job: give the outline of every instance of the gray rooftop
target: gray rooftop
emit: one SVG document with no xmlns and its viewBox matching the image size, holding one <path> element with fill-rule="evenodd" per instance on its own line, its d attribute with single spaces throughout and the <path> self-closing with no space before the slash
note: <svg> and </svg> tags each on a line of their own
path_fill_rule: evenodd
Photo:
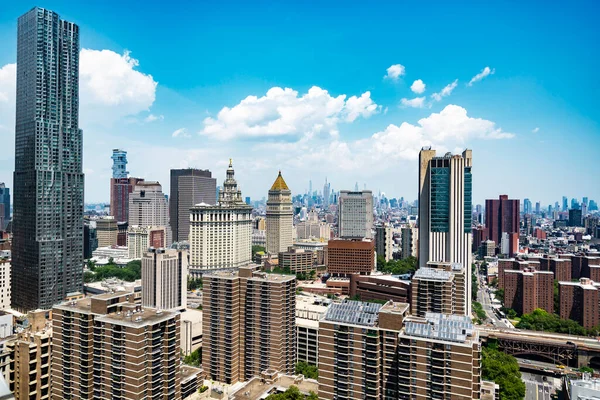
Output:
<svg viewBox="0 0 600 400">
<path fill-rule="evenodd" d="M 333 303 L 328 309 L 325 315 L 324 319 L 328 321 L 346 323 L 355 325 L 372 326 L 376 326 L 379 311 L 382 305 L 377 303 L 370 303 L 358 301 L 345 300 L 341 303 Z"/>
<path fill-rule="evenodd" d="M 454 342 L 465 343 L 469 337 L 473 335 L 474 331 L 474 327 L 469 316 L 450 315 L 435 313 L 426 313 L 425 318 L 412 320 L 407 320 L 405 326 L 405 335 L 435 339 Z"/>
<path fill-rule="evenodd" d="M 419 268 L 415 273 L 414 278 L 419 279 L 429 280 L 448 281 L 452 275 L 450 272 L 439 269 L 425 267 L 423 268 Z"/>
</svg>

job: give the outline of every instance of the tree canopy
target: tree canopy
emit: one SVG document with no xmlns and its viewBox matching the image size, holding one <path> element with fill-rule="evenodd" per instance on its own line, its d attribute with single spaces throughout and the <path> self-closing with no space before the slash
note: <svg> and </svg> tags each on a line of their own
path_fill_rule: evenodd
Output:
<svg viewBox="0 0 600 400">
<path fill-rule="evenodd" d="M 113 259 L 109 259 L 109 264 L 102 266 L 94 266 L 93 270 L 84 272 L 84 282 L 88 283 L 95 281 L 100 281 L 109 278 L 117 278 L 122 280 L 131 282 L 141 278 L 141 260 L 133 260 L 123 267 L 120 267 L 110 262 Z"/>
<path fill-rule="evenodd" d="M 417 267 L 417 259 L 413 256 L 403 259 L 399 260 L 395 260 L 385 261 L 385 258 L 381 256 L 378 256 L 377 261 L 377 270 L 386 273 L 397 275 L 407 274 L 408 273 L 413 274 Z"/>
<path fill-rule="evenodd" d="M 301 361 L 297 363 L 296 364 L 295 369 L 295 373 L 304 375 L 305 378 L 310 379 L 317 379 L 318 377 L 318 370 L 316 366 L 309 364 L 306 362 Z"/>
<path fill-rule="evenodd" d="M 493 381 L 500 386 L 500 400 L 522 400 L 525 395 L 525 384 L 521 379 L 521 375 L 517 361 L 513 356 L 501 352 L 492 348 L 483 348 L 482 359 L 482 379 Z"/>
<path fill-rule="evenodd" d="M 530 314 L 523 314 L 516 328 L 520 329 L 535 330 L 560 333 L 583 336 L 590 335 L 596 335 L 598 332 L 600 327 L 595 327 L 591 329 L 587 329 L 580 325 L 575 321 L 568 319 L 561 319 L 557 314 L 551 314 L 542 309 L 536 309 Z"/>
<path fill-rule="evenodd" d="M 292 385 L 286 391 L 282 393 L 272 394 L 266 397 L 266 400 L 306 400 L 304 399 L 311 400 L 318 400 L 318 397 L 316 393 L 312 392 L 307 396 L 305 397 L 296 386 Z"/>
</svg>

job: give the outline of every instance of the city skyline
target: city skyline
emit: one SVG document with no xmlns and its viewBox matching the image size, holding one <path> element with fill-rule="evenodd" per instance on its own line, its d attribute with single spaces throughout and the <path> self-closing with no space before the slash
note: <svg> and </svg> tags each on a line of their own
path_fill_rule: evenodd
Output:
<svg viewBox="0 0 600 400">
<path fill-rule="evenodd" d="M 170 168 L 194 167 L 216 171 L 226 168 L 229 157 L 236 161 L 241 189 L 253 199 L 265 196 L 271 183 L 261 178 L 282 170 L 293 194 L 304 193 L 310 178 L 320 188 L 327 177 L 336 190 L 353 188 L 356 181 L 367 184 L 367 189 L 409 199 L 417 198 L 416 161 L 421 145 L 432 145 L 440 152 L 473 149 L 478 170 L 473 176 L 475 205 L 502 194 L 522 199 L 536 193 L 543 204 L 552 204 L 565 193 L 578 194 L 578 181 L 593 180 L 593 171 L 578 167 L 581 159 L 591 159 L 600 142 L 597 114 L 598 100 L 590 95 L 599 86 L 591 68 L 598 56 L 590 52 L 595 4 L 523 6 L 507 26 L 503 25 L 512 7 L 500 5 L 494 11 L 457 8 L 453 21 L 444 20 L 447 10 L 443 4 L 427 9 L 427 21 L 407 20 L 399 27 L 389 17 L 400 14 L 422 15 L 426 10 L 414 5 L 390 5 L 386 11 L 369 9 L 369 21 L 363 21 L 361 9 L 347 10 L 336 18 L 335 7 L 324 8 L 322 18 L 304 26 L 305 6 L 264 6 L 247 10 L 242 3 L 226 19 L 219 5 L 171 11 L 176 29 L 152 3 L 142 9 L 128 5 L 101 4 L 93 5 L 51 1 L 44 5 L 81 24 L 81 126 L 84 131 L 84 170 L 86 174 L 86 202 L 108 201 L 108 185 L 90 184 L 109 180 L 111 148 L 123 148 L 129 152 L 131 175 L 161 182 L 168 193 Z M 7 4 L 0 20 L 0 40 L 7 45 L 0 55 L 0 138 L 10 144 L 14 139 L 16 18 L 29 9 L 22 4 Z M 0 180 L 11 186 L 13 152 L 0 154 Z M 526 175 L 547 174 L 555 184 L 547 185 L 544 179 L 526 179 Z M 551 21 L 561 18 L 566 35 L 556 32 Z M 584 196 L 600 199 L 600 188 L 592 186 Z M 201 27 L 186 27 L 187 18 L 201 18 Z M 424 25 L 434 30 L 429 35 L 413 34 Z M 179 33 L 176 41 L 166 39 L 163 30 Z M 545 17 L 531 25 L 528 18 L 539 13 Z M 362 22 L 367 34 L 348 27 Z M 161 163 L 148 162 L 151 154 L 160 155 Z M 121 30 L 121 26 L 131 26 L 137 36 Z M 434 41 L 437 32 L 444 32 L 445 41 Z M 256 55 L 256 43 L 269 44 Z M 223 47 L 208 39 L 220 36 Z M 578 17 L 562 21 L 564 13 Z M 483 32 L 475 40 L 468 32 Z M 251 12 L 255 19 L 246 19 L 244 11 Z M 561 158 L 563 167 L 556 167 L 555 159 Z M 541 43 L 535 40 L 540 34 L 547 38 Z M 391 40 L 389 34 L 409 40 Z M 479 10 L 481 18 L 468 18 Z M 278 114 L 281 107 L 286 107 L 287 114 Z M 153 25 L 165 26 L 154 33 Z M 571 80 L 565 71 L 578 77 Z M 179 62 L 183 54 L 189 62 Z"/>
</svg>

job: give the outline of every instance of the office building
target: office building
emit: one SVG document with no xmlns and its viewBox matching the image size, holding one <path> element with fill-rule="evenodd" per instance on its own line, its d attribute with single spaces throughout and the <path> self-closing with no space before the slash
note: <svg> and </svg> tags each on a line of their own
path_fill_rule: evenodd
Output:
<svg viewBox="0 0 600 400">
<path fill-rule="evenodd" d="M 187 306 L 187 289 L 188 263 L 189 255 L 187 250 L 156 248 L 151 247 L 143 253 L 141 274 L 143 291 L 142 292 L 142 306 L 154 308 L 162 310 L 184 310 Z"/>
<path fill-rule="evenodd" d="M 393 248 L 393 236 L 392 227 L 385 225 L 380 225 L 375 228 L 375 244 L 377 257 L 383 257 L 387 261 L 392 260 Z"/>
<path fill-rule="evenodd" d="M 367 275 L 374 271 L 375 265 L 375 255 L 374 242 L 368 239 L 358 240 L 349 240 L 335 239 L 328 242 L 327 251 L 327 271 L 335 276 L 348 276 L 351 274 L 360 274 Z"/>
<path fill-rule="evenodd" d="M 400 372 L 397 365 L 398 336 L 409 308 L 408 304 L 388 302 L 385 305 L 355 301 L 345 300 L 341 303 L 335 303 L 330 306 L 325 315 L 319 322 L 318 342 L 319 359 L 319 399 L 397 399 L 399 376 L 405 375 L 407 371 Z"/>
<path fill-rule="evenodd" d="M 481 243 L 478 251 L 481 258 L 490 257 L 494 257 L 495 255 L 496 246 L 494 242 L 491 240 L 486 240 Z"/>
<path fill-rule="evenodd" d="M 504 270 L 504 306 L 515 310 L 519 315 L 528 314 L 538 308 L 544 309 L 549 313 L 554 313 L 554 302 L 553 298 L 554 290 L 554 274 L 550 271 L 539 271 L 528 268 L 521 270 Z"/>
<path fill-rule="evenodd" d="M 79 66 L 79 27 L 73 23 L 63 20 L 53 11 L 35 7 L 18 18 L 17 47 L 15 153 L 12 259 L 13 273 L 12 307 L 21 311 L 50 307 L 65 298 L 67 293 L 81 290 L 83 282 L 83 212 L 84 178 L 82 167 L 82 133 L 78 125 L 79 97 L 78 88 Z"/>
<path fill-rule="evenodd" d="M 115 218 L 118 223 L 129 222 L 129 198 L 134 189 L 137 184 L 144 182 L 144 179 L 132 177 L 123 177 L 117 178 L 113 176 L 111 179 L 110 198 L 110 214 Z"/>
<path fill-rule="evenodd" d="M 9 365 L 9 377 L 7 380 L 11 391 L 17 400 L 25 399 L 38 400 L 43 400 L 50 399 L 51 353 L 51 345 L 52 339 L 48 332 L 27 330 L 17 335 L 16 338 L 7 341 L 4 345 L 5 349 L 8 353 Z"/>
<path fill-rule="evenodd" d="M 52 399 L 127 399 L 136 400 L 147 398 L 167 400 L 181 398 L 180 367 L 180 313 L 140 307 L 132 302 L 133 292 L 114 292 L 67 302 L 54 307 L 52 316 L 53 332 L 52 359 Z"/>
<path fill-rule="evenodd" d="M 315 271 L 317 266 L 316 254 L 312 251 L 308 250 L 294 248 L 290 248 L 288 251 L 280 252 L 278 256 L 278 262 L 279 268 L 288 270 L 294 273 L 300 273 L 307 274 L 311 271 Z"/>
<path fill-rule="evenodd" d="M 414 227 L 403 227 L 401 230 L 401 245 L 402 247 L 401 252 L 401 256 L 403 260 L 409 257 L 418 257 L 418 239 L 419 235 L 418 228 Z"/>
<path fill-rule="evenodd" d="M 374 300 L 381 301 L 393 301 L 397 303 L 410 303 L 411 299 L 411 282 L 391 275 L 370 275 L 350 274 L 349 295 L 352 298 L 358 297 L 361 301 L 370 301 Z"/>
<path fill-rule="evenodd" d="M 202 203 L 213 205 L 216 200 L 216 179 L 212 177 L 212 173 L 208 170 L 204 170 L 190 168 L 186 169 L 172 169 L 170 172 L 170 189 L 169 212 L 174 241 L 189 241 L 190 208 L 197 204 Z"/>
<path fill-rule="evenodd" d="M 322 240 L 329 240 L 331 237 L 331 227 L 329 223 L 321 221 L 320 222 L 317 211 L 313 209 L 308 212 L 306 221 L 299 222 L 294 228 L 296 231 L 296 239 L 301 240 L 313 239 Z"/>
<path fill-rule="evenodd" d="M 406 319 L 398 341 L 398 370 L 403 372 L 398 377 L 397 399 L 415 400 L 444 399 L 469 400 L 481 398 L 481 345 L 477 331 L 472 324 L 470 316 L 448 315 L 429 313 L 424 318 L 411 316 Z"/>
<path fill-rule="evenodd" d="M 460 264 L 464 266 L 467 286 L 466 311 L 470 315 L 471 305 L 471 294 L 472 236 L 472 150 L 466 150 L 460 155 L 453 155 L 448 153 L 442 157 L 436 157 L 436 152 L 430 148 L 424 148 L 420 151 L 419 160 L 420 164 L 419 177 L 419 268 L 426 267 L 428 261 L 440 261 Z"/>
<path fill-rule="evenodd" d="M 478 252 L 481 246 L 481 245 L 484 241 L 489 240 L 489 230 L 485 227 L 480 225 L 472 229 L 473 243 L 473 252 Z M 494 246 L 496 245 L 495 243 Z"/>
<path fill-rule="evenodd" d="M 269 254 L 275 255 L 288 250 L 293 244 L 293 209 L 292 204 L 291 193 L 279 170 L 279 174 L 268 193 L 268 198 L 266 206 L 266 249 Z"/>
<path fill-rule="evenodd" d="M 500 246 L 500 254 L 506 255 L 508 256 L 512 256 L 516 255 L 519 251 L 519 232 L 511 233 L 503 232 L 501 237 Z"/>
<path fill-rule="evenodd" d="M 92 253 L 98 248 L 98 242 L 96 226 L 95 222 L 92 222 L 88 220 L 84 222 L 84 242 L 83 257 L 85 261 L 92 257 Z"/>
<path fill-rule="evenodd" d="M 203 275 L 204 282 L 203 293 L 203 368 L 209 379 L 229 384 L 247 380 L 259 375 L 266 370 L 274 370 L 286 374 L 293 374 L 296 358 L 295 305 L 296 278 L 292 275 L 267 274 L 259 271 L 254 267 L 242 267 L 236 272 L 217 271 Z"/>
<path fill-rule="evenodd" d="M 559 314 L 562 319 L 570 319 L 577 322 L 586 329 L 591 329 L 597 327 L 600 323 L 599 294 L 600 283 L 596 283 L 588 278 L 580 278 L 579 282 L 563 281 L 559 281 L 559 301 L 560 307 Z"/>
<path fill-rule="evenodd" d="M 201 203 L 191 208 L 190 213 L 190 273 L 201 272 L 206 270 L 217 269 L 230 269 L 248 265 L 251 261 L 252 229 L 252 207 L 247 205 L 243 200 L 241 192 L 234 177 L 234 170 L 230 161 L 223 187 L 219 192 L 219 202 L 215 205 Z"/>
<path fill-rule="evenodd" d="M 523 213 L 526 215 L 531 215 L 532 213 L 532 204 L 530 200 L 531 199 L 525 198 L 523 202 L 524 204 L 523 209 Z"/>
<path fill-rule="evenodd" d="M 0 216 L 0 231 L 5 229 L 7 225 L 10 220 L 10 189 L 5 186 L 5 183 L 0 183 L 0 209 L 2 209 Z"/>
<path fill-rule="evenodd" d="M 97 247 L 107 247 L 116 246 L 117 242 L 118 228 L 116 219 L 110 215 L 106 217 L 101 217 L 95 221 L 96 227 Z"/>
<path fill-rule="evenodd" d="M 127 233 L 127 237 L 128 259 L 141 259 L 148 250 L 149 248 L 153 248 L 157 249 L 166 247 L 166 231 L 165 227 L 145 226 L 129 226 Z"/>
<path fill-rule="evenodd" d="M 3 310 L 11 308 L 11 263 L 10 259 L 0 259 L 0 311 Z"/>
<path fill-rule="evenodd" d="M 568 223 L 570 227 L 581 227 L 583 226 L 582 219 L 582 210 L 580 209 L 570 209 L 569 212 L 569 218 Z"/>
<path fill-rule="evenodd" d="M 326 178 L 323 190 L 323 208 L 326 209 L 329 207 L 330 203 L 330 196 L 331 190 L 330 183 L 327 182 L 327 178 Z"/>
<path fill-rule="evenodd" d="M 342 190 L 340 192 L 338 210 L 338 236 L 342 238 L 357 239 L 367 238 L 372 240 L 373 236 L 372 230 L 373 228 L 373 199 L 371 190 L 357 191 L 352 191 Z"/>
<path fill-rule="evenodd" d="M 493 241 L 497 244 L 500 244 L 503 232 L 510 233 L 519 233 L 520 213 L 520 201 L 517 199 L 509 199 L 507 195 L 500 195 L 498 200 L 490 199 L 486 200 L 486 213 L 485 224 L 489 234 L 488 239 Z"/>
<path fill-rule="evenodd" d="M 144 227 L 155 226 L 161 226 L 165 228 L 166 236 L 166 246 L 172 245 L 172 233 L 169 218 L 168 202 L 162 190 L 162 187 L 159 182 L 146 181 L 137 183 L 129 197 L 129 213 L 128 226 L 140 226 Z"/>
</svg>

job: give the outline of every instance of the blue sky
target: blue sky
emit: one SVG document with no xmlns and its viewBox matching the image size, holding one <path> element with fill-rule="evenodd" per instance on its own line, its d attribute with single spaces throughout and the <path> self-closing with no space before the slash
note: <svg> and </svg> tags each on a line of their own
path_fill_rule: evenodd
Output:
<svg viewBox="0 0 600 400">
<path fill-rule="evenodd" d="M 191 166 L 211 169 L 220 183 L 224 177 L 226 164 L 231 156 L 244 195 L 262 198 L 280 169 L 294 193 L 304 192 L 312 178 L 314 188 L 322 188 L 326 175 L 336 190 L 354 187 L 355 182 L 394 197 L 416 198 L 418 149 L 425 144 L 445 152 L 473 148 L 475 202 L 503 194 L 552 204 L 563 196 L 600 200 L 598 157 L 600 149 L 599 103 L 600 80 L 598 76 L 600 31 L 594 20 L 600 7 L 596 2 L 500 2 L 492 5 L 479 2 L 283 2 L 170 2 L 168 9 L 163 3 L 46 1 L 39 4 L 80 25 L 82 53 L 80 63 L 81 127 L 84 131 L 84 167 L 86 174 L 86 202 L 108 200 L 112 147 L 128 150 L 132 175 L 160 181 L 167 191 L 169 168 Z M 16 19 L 34 5 L 24 2 L 3 2 L 0 8 L 0 141 L 5 151 L 0 152 L 0 181 L 11 182 L 14 165 L 14 65 L 16 58 Z M 469 85 L 470 81 L 487 67 L 489 73 Z M 422 91 L 416 80 L 426 84 Z"/>
</svg>

